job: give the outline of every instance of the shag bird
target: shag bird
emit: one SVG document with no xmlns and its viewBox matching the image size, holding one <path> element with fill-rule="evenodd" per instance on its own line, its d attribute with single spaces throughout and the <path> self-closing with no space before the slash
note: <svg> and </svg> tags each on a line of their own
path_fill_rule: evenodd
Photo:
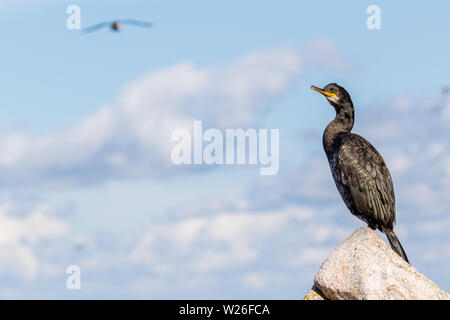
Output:
<svg viewBox="0 0 450 320">
<path fill-rule="evenodd" d="M 149 22 L 140 21 L 132 19 L 124 19 L 126 20 L 109 21 L 103 22 L 87 28 L 81 30 L 84 31 L 82 32 L 89 33 L 108 27 L 113 31 L 119 32 L 122 29 L 124 25 L 130 25 L 147 28 L 152 28 L 153 24 Z"/>
<path fill-rule="evenodd" d="M 336 116 L 327 126 L 323 135 L 323 145 L 336 186 L 341 196 L 351 213 L 368 224 L 370 228 L 374 230 L 378 229 L 385 234 L 393 250 L 409 263 L 407 256 L 393 229 L 395 222 L 395 197 L 392 179 L 388 169 L 382 157 L 369 141 L 356 134 L 351 133 L 354 123 L 354 107 L 349 93 L 342 87 L 332 82 L 322 89 L 311 85 L 312 89 L 323 94 L 336 111 Z"/>
</svg>

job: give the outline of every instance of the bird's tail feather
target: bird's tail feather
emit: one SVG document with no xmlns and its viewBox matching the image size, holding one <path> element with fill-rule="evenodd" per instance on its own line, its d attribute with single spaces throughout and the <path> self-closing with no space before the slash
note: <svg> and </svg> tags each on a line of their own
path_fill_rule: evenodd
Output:
<svg viewBox="0 0 450 320">
<path fill-rule="evenodd" d="M 383 231 L 386 235 L 392 249 L 399 255 L 407 262 L 409 263 L 409 261 L 403 248 L 401 244 L 394 231 L 386 228 Z"/>
</svg>

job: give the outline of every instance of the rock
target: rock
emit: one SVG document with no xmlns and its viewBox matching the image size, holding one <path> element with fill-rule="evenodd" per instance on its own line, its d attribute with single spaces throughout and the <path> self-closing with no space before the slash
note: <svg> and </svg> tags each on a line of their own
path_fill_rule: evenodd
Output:
<svg viewBox="0 0 450 320">
<path fill-rule="evenodd" d="M 395 299 L 412 300 L 421 299 L 425 300 L 434 299 L 450 299 L 450 295 L 441 289 L 434 283 L 406 262 L 398 255 L 370 228 L 364 227 L 354 232 L 351 236 L 339 245 L 325 260 L 315 277 L 314 285 L 317 289 L 314 293 L 320 292 L 324 298 L 336 300 L 364 299 L 373 300 L 391 300 Z"/>
<path fill-rule="evenodd" d="M 303 300 L 325 300 L 321 295 L 312 288 L 304 297 Z"/>
</svg>

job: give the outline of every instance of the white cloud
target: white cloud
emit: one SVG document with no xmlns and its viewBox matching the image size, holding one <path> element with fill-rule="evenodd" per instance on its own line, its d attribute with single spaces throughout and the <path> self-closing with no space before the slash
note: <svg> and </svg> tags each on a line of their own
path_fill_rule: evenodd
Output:
<svg viewBox="0 0 450 320">
<path fill-rule="evenodd" d="M 47 274 L 52 273 L 53 269 L 51 265 L 45 261 L 40 261 L 37 246 L 41 241 L 51 241 L 66 236 L 69 231 L 68 225 L 60 219 L 52 216 L 48 214 L 49 208 L 45 205 L 41 204 L 36 206 L 29 212 L 24 215 L 18 215 L 15 207 L 10 204 L 5 204 L 0 207 L 0 273 L 11 274 L 20 279 L 33 279 L 39 274 Z"/>
<path fill-rule="evenodd" d="M 264 275 L 256 273 L 249 273 L 244 276 L 243 280 L 246 285 L 253 287 L 257 289 L 262 289 L 266 284 L 266 279 L 264 276 Z"/>
<path fill-rule="evenodd" d="M 324 68 L 328 69 L 341 70 L 347 70 L 355 67 L 354 62 L 346 59 L 340 51 L 339 48 L 327 39 L 323 37 L 319 37 L 310 43 L 305 46 L 306 49 L 304 54 L 305 58 Z"/>
<path fill-rule="evenodd" d="M 306 65 L 311 64 L 312 58 L 320 54 L 344 65 L 343 57 L 330 57 L 335 54 L 332 44 L 327 45 L 322 41 L 319 45 L 313 43 L 303 48 L 284 47 L 253 53 L 239 59 L 229 65 L 199 68 L 187 62 L 152 71 L 125 86 L 115 103 L 110 106 L 104 106 L 66 130 L 39 137 L 31 136 L 23 132 L 8 132 L 0 136 L 0 170 L 3 186 L 35 184 L 41 186 L 47 183 L 56 187 L 74 184 L 99 183 L 106 180 L 171 174 L 170 151 L 171 147 L 170 136 L 173 129 L 191 126 L 194 119 L 203 120 L 206 125 L 217 127 L 242 127 L 254 125 L 269 102 L 283 95 L 294 82 L 304 74 Z M 97 274 L 102 280 L 100 273 L 123 272 L 137 272 L 136 278 L 155 277 L 164 285 L 173 280 L 179 288 L 192 279 L 210 279 L 213 283 L 218 281 L 217 274 L 238 268 L 249 269 L 253 263 L 276 265 L 280 255 L 276 246 L 267 244 L 286 241 L 300 244 L 304 237 L 297 238 L 295 225 L 308 224 L 315 211 L 296 205 L 261 211 L 249 210 L 249 199 L 243 197 L 232 204 L 214 201 L 206 207 L 170 216 L 166 222 L 153 223 L 136 244 L 130 239 L 113 247 L 97 236 L 78 236 L 72 244 L 67 222 L 50 215 L 46 206 L 39 206 L 20 215 L 14 215 L 14 208 L 0 210 L 1 274 L 10 274 L 19 279 L 34 280 L 41 274 L 52 275 L 67 262 L 79 264 L 89 275 Z M 322 230 L 319 242 L 326 241 L 330 233 Z M 49 252 L 43 243 L 58 243 Z M 288 235 L 279 240 L 278 234 Z"/>
<path fill-rule="evenodd" d="M 145 233 L 135 241 L 128 241 L 118 249 L 115 244 L 106 248 L 99 246 L 100 238 L 79 240 L 87 246 L 86 255 L 77 263 L 100 278 L 93 281 L 102 286 L 102 291 L 112 286 L 101 275 L 123 275 L 127 281 L 120 284 L 120 289 L 132 296 L 153 297 L 191 297 L 193 291 L 197 292 L 196 297 L 203 298 L 210 296 L 220 297 L 224 287 L 231 284 L 234 289 L 226 291 L 237 295 L 252 292 L 252 297 L 262 297 L 279 286 L 291 298 L 301 288 L 307 289 L 324 258 L 356 228 L 364 224 L 350 214 L 337 193 L 321 149 L 319 154 L 314 152 L 298 167 L 285 171 L 270 181 L 257 181 L 249 189 L 248 193 L 230 203 L 215 199 L 200 205 L 193 200 L 193 205 L 177 207 L 167 215 L 167 220 L 152 222 Z M 447 216 L 450 186 L 447 173 L 449 161 L 447 142 L 442 139 L 447 131 L 446 119 L 438 116 L 428 122 L 422 122 L 424 112 L 414 104 L 402 104 L 402 108 L 393 108 L 388 104 L 377 108 L 375 116 L 371 116 L 368 108 L 359 117 L 360 133 L 371 141 L 384 156 L 393 175 L 397 199 L 397 233 L 414 266 L 445 288 L 449 279 L 440 266 L 450 259 L 447 231 L 449 227 Z M 367 134 L 368 124 L 388 122 L 391 118 L 398 119 L 395 135 L 388 139 Z M 40 261 L 35 253 L 18 245 L 15 254 L 22 259 L 25 271 L 19 271 L 32 277 Z M 423 124 L 419 136 L 416 129 L 419 123 Z M 28 242 L 35 237 L 30 233 Z M 38 221 L 39 214 L 31 221 Z"/>
<path fill-rule="evenodd" d="M 87 251 L 88 255 L 79 261 L 81 266 L 103 280 L 93 280 L 104 289 L 112 286 L 101 275 L 128 279 L 120 284 L 120 290 L 132 296 L 149 297 L 192 297 L 192 291 L 197 298 L 224 297 L 225 287 L 233 286 L 225 292 L 241 296 L 263 297 L 279 287 L 290 299 L 312 285 L 313 277 L 327 255 L 356 228 L 365 225 L 349 213 L 335 189 L 324 154 L 320 150 L 320 154 L 314 152 L 300 165 L 268 181 L 256 181 L 242 197 L 229 202 L 213 199 L 200 205 L 194 199 L 192 205 L 176 207 L 166 216 L 166 220 L 153 221 L 144 234 L 134 241 L 128 241 L 118 249 L 115 244 L 105 249 L 94 243 L 102 241 L 99 237 L 81 242 L 94 242 Z M 449 247 L 447 233 L 449 222 L 445 217 L 449 204 L 448 191 L 450 187 L 445 173 L 448 168 L 446 142 L 434 138 L 436 123 L 429 124 L 420 131 L 428 138 L 422 141 L 413 139 L 416 126 L 418 118 L 413 118 L 422 112 L 410 113 L 406 110 L 415 110 L 415 105 L 403 104 L 401 108 L 375 110 L 383 116 L 373 119 L 361 115 L 359 125 L 364 129 L 374 121 L 382 123 L 395 116 L 400 119 L 396 136 L 387 140 L 362 132 L 382 153 L 393 173 L 397 199 L 397 233 L 414 266 L 445 288 L 448 278 L 439 267 L 450 258 L 448 249 L 438 250 Z M 438 130 L 448 130 L 443 126 Z"/>
<path fill-rule="evenodd" d="M 149 277 L 155 277 L 176 291 L 186 287 L 187 278 L 209 279 L 214 282 L 214 290 L 218 290 L 229 281 L 235 282 L 235 292 L 242 290 L 257 290 L 262 297 L 265 291 L 275 287 L 289 286 L 296 282 L 293 278 L 306 277 L 311 285 L 315 269 L 320 267 L 321 260 L 329 253 L 333 246 L 343 240 L 352 230 L 332 225 L 337 215 L 328 208 L 317 212 L 310 207 L 294 205 L 278 208 L 272 211 L 223 211 L 213 206 L 208 214 L 192 215 L 188 216 L 176 215 L 166 222 L 153 223 L 138 242 L 131 255 L 133 263 L 141 265 Z M 159 283 L 158 287 L 165 286 Z M 153 286 L 149 285 L 150 292 Z M 227 278 L 232 275 L 233 279 Z"/>
<path fill-rule="evenodd" d="M 141 239 L 132 254 L 134 261 L 148 263 L 150 268 L 155 268 L 158 264 L 175 266 L 180 258 L 187 269 L 195 271 L 215 271 L 250 263 L 259 257 L 264 248 L 263 244 L 270 238 L 276 235 L 281 234 L 292 224 L 296 224 L 308 221 L 311 216 L 304 213 L 310 211 L 301 207 L 289 207 L 278 211 L 269 211 L 257 213 L 253 212 L 216 212 L 207 216 L 193 217 L 182 217 L 175 221 L 153 225 Z"/>
<path fill-rule="evenodd" d="M 364 225 L 347 211 L 335 189 L 322 149 L 306 158 L 299 166 L 282 172 L 270 182 L 257 180 L 248 193 L 230 203 L 214 199 L 200 206 L 196 200 L 187 210 L 180 206 L 167 216 L 167 220 L 152 222 L 145 233 L 135 241 L 119 239 L 120 246 L 98 237 L 79 237 L 75 244 L 81 248 L 78 263 L 90 274 L 96 274 L 95 282 L 103 293 L 112 287 L 111 278 L 122 280 L 115 289 L 151 297 L 182 297 L 183 289 L 188 290 L 187 297 L 194 291 L 206 298 L 207 286 L 219 298 L 222 288 L 232 283 L 236 294 L 251 287 L 262 295 L 277 284 L 286 288 L 295 283 L 295 292 L 312 284 L 313 277 L 323 260 L 337 244 L 350 235 L 355 228 Z M 303 49 L 282 48 L 249 55 L 228 66 L 201 68 L 185 63 L 151 72 L 126 86 L 114 106 L 104 107 L 69 130 L 37 139 L 16 131 L 0 137 L 0 156 L 0 171 L 22 183 L 35 178 L 74 183 L 111 178 L 170 173 L 164 160 L 170 146 L 165 138 L 174 127 L 190 125 L 192 119 L 201 118 L 214 126 L 239 126 L 255 122 L 264 102 L 282 95 L 295 78 L 301 77 L 308 56 Z M 444 108 L 430 113 L 429 103 L 414 102 L 401 98 L 358 111 L 357 132 L 368 138 L 381 152 L 393 174 L 397 199 L 398 225 L 396 229 L 410 259 L 419 270 L 436 279 L 441 272 L 432 268 L 438 260 L 440 266 L 450 259 L 448 236 L 449 221 L 446 216 L 450 202 L 449 195 L 450 157 L 446 138 L 450 133 Z M 51 269 L 40 256 L 35 245 L 45 239 L 55 241 L 67 236 L 68 228 L 64 222 L 47 214 L 45 207 L 38 207 L 22 216 L 9 214 L 7 209 L 0 210 L 0 259 L 3 271 L 25 279 L 35 279 L 38 274 Z M 338 55 L 333 48 L 323 44 L 317 53 Z M 338 59 L 331 64 L 336 68 L 349 66 Z"/>
<path fill-rule="evenodd" d="M 32 251 L 29 247 L 21 244 L 12 244 L 8 245 L 0 245 L 0 264 L 1 262 L 0 272 L 10 274 L 18 278 L 26 279 L 30 279 L 35 278 L 39 271 L 40 264 L 38 260 Z"/>
<path fill-rule="evenodd" d="M 199 68 L 187 62 L 152 71 L 125 86 L 115 104 L 111 106 L 104 106 L 67 130 L 40 137 L 32 137 L 23 132 L 9 132 L 0 136 L 0 171 L 5 185 L 11 186 L 46 182 L 58 186 L 73 184 L 98 183 L 108 179 L 128 178 L 166 175 L 173 172 L 173 166 L 170 160 L 170 151 L 173 145 L 170 139 L 173 130 L 179 128 L 191 128 L 194 119 L 201 120 L 209 127 L 230 128 L 254 125 L 269 102 L 283 95 L 294 81 L 303 75 L 306 66 L 320 56 L 333 63 L 326 68 L 344 68 L 348 63 L 337 51 L 334 45 L 322 39 L 301 48 L 284 47 L 253 53 L 239 59 L 229 65 Z"/>
<path fill-rule="evenodd" d="M 306 264 L 320 265 L 331 252 L 335 248 L 331 247 L 306 247 L 301 249 L 292 261 L 288 262 L 292 267 L 296 266 L 298 267 L 302 266 Z"/>
<path fill-rule="evenodd" d="M 389 168 L 391 172 L 400 173 L 405 171 L 409 168 L 410 164 L 410 161 L 408 157 L 407 157 L 403 154 L 395 154 L 390 156 L 387 160 L 390 164 Z"/>
<path fill-rule="evenodd" d="M 264 290 L 271 290 L 271 288 L 278 286 L 284 286 L 288 283 L 293 281 L 288 274 L 280 272 L 269 272 L 250 272 L 246 274 L 242 277 L 242 281 L 244 285 L 248 287 L 256 290 L 260 292 Z"/>
</svg>

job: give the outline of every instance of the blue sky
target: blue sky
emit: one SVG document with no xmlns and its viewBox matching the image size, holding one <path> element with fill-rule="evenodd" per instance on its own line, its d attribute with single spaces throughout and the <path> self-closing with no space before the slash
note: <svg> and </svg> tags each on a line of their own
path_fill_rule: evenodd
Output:
<svg viewBox="0 0 450 320">
<path fill-rule="evenodd" d="M 322 260 L 362 223 L 348 213 L 333 184 L 321 145 L 322 131 L 334 115 L 328 104 L 308 87 L 337 81 L 349 90 L 356 107 L 357 122 L 354 130 L 369 139 L 384 156 L 393 176 L 397 197 L 397 232 L 413 265 L 445 289 L 450 291 L 450 243 L 447 233 L 450 223 L 447 212 L 450 205 L 450 153 L 449 138 L 450 106 L 440 89 L 449 83 L 448 1 L 412 4 L 406 1 L 352 1 L 343 6 L 327 0 L 316 4 L 303 1 L 71 1 L 0 1 L 1 66 L 0 127 L 0 234 L 0 298 L 300 298 L 309 289 Z M 256 166 L 177 167 L 170 164 L 171 131 L 194 120 L 203 120 L 209 128 L 280 128 L 280 170 L 277 176 L 260 176 Z M 130 17 L 154 22 L 154 29 L 125 28 L 119 34 L 104 30 L 88 35 L 66 29 L 66 8 L 72 4 L 80 5 L 82 28 L 106 20 Z M 79 265 L 82 271 L 82 289 L 74 292 L 65 287 L 67 265 Z M 366 8 L 373 3 L 381 7 L 381 30 L 366 29 Z M 235 86 L 243 80 L 248 84 L 242 89 Z"/>
</svg>

